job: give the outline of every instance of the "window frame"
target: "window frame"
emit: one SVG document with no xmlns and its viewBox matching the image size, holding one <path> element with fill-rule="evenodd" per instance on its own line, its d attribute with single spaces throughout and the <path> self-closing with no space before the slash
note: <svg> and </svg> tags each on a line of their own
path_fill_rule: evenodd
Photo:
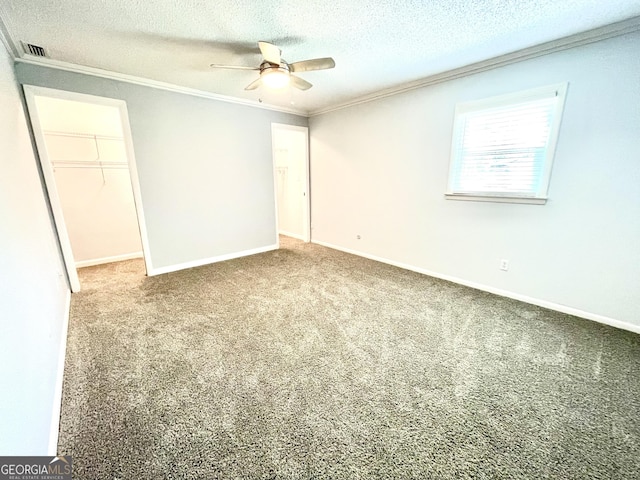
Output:
<svg viewBox="0 0 640 480">
<path fill-rule="evenodd" d="M 445 199 L 457 200 L 508 203 L 545 204 L 548 198 L 548 192 L 551 175 L 568 86 L 568 81 L 531 89 L 457 104 L 455 110 L 448 177 Z M 532 195 L 520 195 L 509 192 L 457 192 L 452 188 L 456 170 L 462 156 L 462 151 L 461 147 L 464 134 L 464 128 L 467 114 L 506 107 L 520 103 L 548 98 L 556 95 L 558 99 L 555 106 L 542 168 L 538 190 Z"/>
</svg>

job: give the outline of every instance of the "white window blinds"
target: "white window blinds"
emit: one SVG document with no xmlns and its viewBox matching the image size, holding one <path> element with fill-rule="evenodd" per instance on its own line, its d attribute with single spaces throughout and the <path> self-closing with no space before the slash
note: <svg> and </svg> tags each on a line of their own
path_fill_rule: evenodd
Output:
<svg viewBox="0 0 640 480">
<path fill-rule="evenodd" d="M 456 109 L 448 194 L 455 195 L 545 199 L 546 195 L 566 86 L 565 84 L 512 95 L 458 105 Z"/>
</svg>

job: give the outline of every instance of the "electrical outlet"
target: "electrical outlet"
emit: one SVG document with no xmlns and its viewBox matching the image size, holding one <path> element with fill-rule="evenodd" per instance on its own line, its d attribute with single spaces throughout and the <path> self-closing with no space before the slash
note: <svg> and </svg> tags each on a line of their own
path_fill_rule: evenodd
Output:
<svg viewBox="0 0 640 480">
<path fill-rule="evenodd" d="M 508 271 L 509 267 L 509 260 L 505 259 L 501 259 L 500 262 L 500 270 L 504 271 Z"/>
<path fill-rule="evenodd" d="M 361 235 L 357 235 L 356 237 L 359 241 L 361 239 Z"/>
</svg>

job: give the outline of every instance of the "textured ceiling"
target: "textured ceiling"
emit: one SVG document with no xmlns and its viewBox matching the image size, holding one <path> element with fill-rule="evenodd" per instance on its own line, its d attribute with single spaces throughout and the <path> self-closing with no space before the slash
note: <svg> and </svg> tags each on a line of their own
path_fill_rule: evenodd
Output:
<svg viewBox="0 0 640 480">
<path fill-rule="evenodd" d="M 367 94 L 576 33 L 640 15 L 640 0 L 399 0 L 391 1 L 357 0 L 330 2 L 323 0 L 178 0 L 0 0 L 0 15 L 12 41 L 19 47 L 21 40 L 43 46 L 52 59 L 146 78 L 219 94 L 291 107 L 307 112 L 329 107 Z M 302 77 L 315 85 L 306 92 L 286 90 L 276 94 L 263 88 L 248 93 L 243 88 L 257 77 L 257 72 L 237 70 L 212 70 L 209 63 L 257 66 L 261 61 L 257 40 L 271 41 L 281 47 L 285 59 L 290 62 L 317 57 L 333 56 L 337 64 L 334 70 L 301 73 Z"/>
</svg>

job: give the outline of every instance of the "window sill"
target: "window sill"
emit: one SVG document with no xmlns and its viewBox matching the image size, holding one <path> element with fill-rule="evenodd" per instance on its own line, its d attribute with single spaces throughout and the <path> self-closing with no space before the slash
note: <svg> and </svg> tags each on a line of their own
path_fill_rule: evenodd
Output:
<svg viewBox="0 0 640 480">
<path fill-rule="evenodd" d="M 500 196 L 492 196 L 457 194 L 446 193 L 445 198 L 449 200 L 474 201 L 481 202 L 506 203 L 529 204 L 543 205 L 546 204 L 547 199 L 546 197 L 535 198 Z"/>
</svg>

